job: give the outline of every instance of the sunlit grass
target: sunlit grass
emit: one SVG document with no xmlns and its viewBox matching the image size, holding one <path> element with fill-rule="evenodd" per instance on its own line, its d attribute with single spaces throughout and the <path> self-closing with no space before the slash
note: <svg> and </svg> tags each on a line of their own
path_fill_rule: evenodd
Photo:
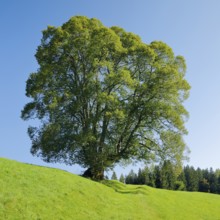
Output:
<svg viewBox="0 0 220 220">
<path fill-rule="evenodd" d="M 216 195 L 201 193 L 179 192 L 155 189 L 147 186 L 141 186 L 125 185 L 116 181 L 104 181 L 101 183 L 94 182 L 61 170 L 30 165 L 4 159 L 0 159 L 0 219 L 5 220 L 29 220 L 33 219 L 44 220 L 69 219 L 77 220 L 84 219 L 99 220 L 117 219 L 136 220 L 141 219 L 145 220 L 150 219 L 155 220 L 159 219 L 176 220 L 194 220 L 206 219 L 215 220 L 220 219 L 220 196 Z"/>
</svg>

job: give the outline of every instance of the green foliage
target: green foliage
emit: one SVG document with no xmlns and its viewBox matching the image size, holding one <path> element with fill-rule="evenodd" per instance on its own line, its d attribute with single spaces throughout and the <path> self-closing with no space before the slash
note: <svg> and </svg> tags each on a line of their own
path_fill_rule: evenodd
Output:
<svg viewBox="0 0 220 220">
<path fill-rule="evenodd" d="M 121 183 L 125 183 L 125 178 L 123 174 L 121 174 L 119 180 Z"/>
<path fill-rule="evenodd" d="M 184 191 L 185 189 L 185 185 L 183 181 L 175 181 L 174 185 L 174 189 L 180 191 Z"/>
<path fill-rule="evenodd" d="M 210 186 L 207 180 L 208 179 L 203 178 L 205 179 L 200 180 L 199 185 L 199 191 L 202 192 L 210 192 Z"/>
<path fill-rule="evenodd" d="M 164 162 L 160 170 L 161 187 L 160 188 L 169 189 L 173 189 L 176 187 L 174 187 L 176 180 L 176 178 L 173 164 L 169 161 L 164 161 Z"/>
<path fill-rule="evenodd" d="M 192 167 L 186 166 L 184 169 L 185 176 L 187 184 L 186 187 L 188 191 L 198 191 L 199 183 L 199 178 L 198 174 L 194 168 L 195 167 Z"/>
<path fill-rule="evenodd" d="M 74 219 L 79 220 L 83 220 L 87 219 L 94 220 L 108 220 L 112 219 L 129 220 L 137 219 L 142 220 L 159 220 L 170 219 L 187 220 L 185 219 L 195 220 L 202 219 L 211 220 L 220 218 L 219 210 L 220 204 L 220 199 L 219 195 L 200 193 L 178 192 L 156 189 L 146 186 L 135 186 L 122 184 L 118 181 L 105 181 L 101 184 L 60 170 L 24 164 L 0 158 L 0 219 L 7 220 L 34 220 L 39 219 L 70 220 Z"/>
<path fill-rule="evenodd" d="M 128 184 L 137 184 L 137 175 L 133 170 L 133 168 L 126 177 L 125 179 L 125 183 Z"/>
<path fill-rule="evenodd" d="M 42 124 L 38 127 L 29 127 L 28 132 L 32 142 L 31 153 L 38 156 L 47 162 L 63 162 L 67 164 L 78 164 L 89 169 L 88 173 L 95 174 L 94 178 L 101 177 L 104 169 L 110 167 L 124 159 L 144 160 L 155 159 L 172 160 L 179 163 L 183 160 L 186 147 L 182 137 L 187 132 L 183 124 L 189 115 L 183 106 L 183 102 L 188 96 L 190 87 L 185 78 L 186 65 L 183 57 L 175 56 L 171 48 L 163 42 L 156 41 L 149 44 L 143 43 L 139 36 L 117 27 L 106 28 L 98 19 L 90 19 L 80 16 L 72 18 L 60 27 L 49 26 L 43 33 L 41 44 L 37 49 L 36 58 L 40 68 L 30 75 L 26 85 L 26 96 L 32 99 L 24 108 L 22 112 L 22 118 L 26 120 L 34 118 L 38 118 Z"/>
<path fill-rule="evenodd" d="M 114 170 L 111 178 L 111 180 L 117 180 L 117 176 Z"/>
<path fill-rule="evenodd" d="M 182 169 L 179 174 L 180 167 L 173 164 L 169 161 L 165 161 L 157 165 L 153 165 L 149 168 L 148 166 L 143 169 L 139 169 L 137 175 L 132 169 L 126 178 L 126 183 L 129 184 L 142 185 L 142 184 L 158 188 L 165 189 L 184 191 L 189 191 L 208 192 L 218 194 L 220 194 L 220 185 L 219 170 L 214 171 L 211 167 L 208 171 L 208 169 L 203 169 L 191 167 L 187 166 Z"/>
</svg>

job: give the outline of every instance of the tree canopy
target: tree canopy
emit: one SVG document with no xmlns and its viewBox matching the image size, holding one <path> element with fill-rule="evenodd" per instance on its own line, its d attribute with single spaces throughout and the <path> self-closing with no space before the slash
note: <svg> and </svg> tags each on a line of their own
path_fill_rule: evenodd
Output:
<svg viewBox="0 0 220 220">
<path fill-rule="evenodd" d="M 124 159 L 145 160 L 162 158 L 177 161 L 182 161 L 186 147 L 182 136 L 187 133 L 184 124 L 189 115 L 183 105 L 189 94 L 190 87 L 185 78 L 186 66 L 184 58 L 180 56 L 175 56 L 171 48 L 163 42 L 155 41 L 149 44 L 143 43 L 140 37 L 119 27 L 106 27 L 98 20 L 76 15 L 60 27 L 49 26 L 43 33 L 41 43 L 36 52 L 36 57 L 39 67 L 37 71 L 30 74 L 26 84 L 26 94 L 31 100 L 22 111 L 22 119 L 27 120 L 36 118 L 40 120 L 39 126 L 29 127 L 28 132 L 32 142 L 31 153 L 40 157 L 47 162 L 62 162 L 68 164 L 78 164 L 88 169 L 86 174 L 94 179 L 103 179 L 103 171 Z"/>
</svg>

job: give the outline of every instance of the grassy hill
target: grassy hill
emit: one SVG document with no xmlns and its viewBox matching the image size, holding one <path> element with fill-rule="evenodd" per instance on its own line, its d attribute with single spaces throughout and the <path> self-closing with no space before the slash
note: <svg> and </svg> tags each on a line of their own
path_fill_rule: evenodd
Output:
<svg viewBox="0 0 220 220">
<path fill-rule="evenodd" d="M 168 220 L 194 220 L 215 220 L 220 219 L 220 195 L 216 195 L 201 193 L 177 192 L 165 190 L 160 190 L 145 186 L 139 186 L 125 185 L 116 181 L 104 181 L 103 184 L 94 182 L 61 170 L 30 165 L 0 158 L 0 220 L 61 220 L 78 220 L 82 219 L 97 220 L 106 220 L 110 219 L 127 220 L 136 220 L 140 219 L 147 220 L 167 219 Z"/>
</svg>

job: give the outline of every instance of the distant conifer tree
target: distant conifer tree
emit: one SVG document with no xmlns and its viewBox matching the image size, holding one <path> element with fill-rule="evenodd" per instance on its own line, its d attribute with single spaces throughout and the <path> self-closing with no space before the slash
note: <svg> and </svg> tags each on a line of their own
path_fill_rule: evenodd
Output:
<svg viewBox="0 0 220 220">
<path fill-rule="evenodd" d="M 125 183 L 125 178 L 123 174 L 122 173 L 119 179 L 120 182 Z"/>
<path fill-rule="evenodd" d="M 118 180 L 117 177 L 116 173 L 115 172 L 114 170 L 112 175 L 111 180 Z"/>
</svg>

